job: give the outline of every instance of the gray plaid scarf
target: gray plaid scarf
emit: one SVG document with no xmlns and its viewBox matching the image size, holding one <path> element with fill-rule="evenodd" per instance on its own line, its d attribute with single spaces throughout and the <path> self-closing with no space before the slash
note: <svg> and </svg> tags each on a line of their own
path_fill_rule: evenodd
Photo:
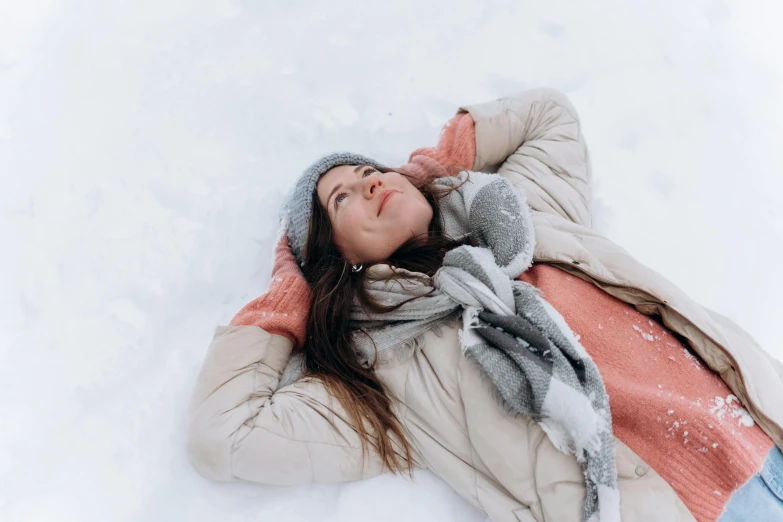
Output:
<svg viewBox="0 0 783 522">
<path fill-rule="evenodd" d="M 446 253 L 442 266 L 433 277 L 394 268 L 384 264 L 371 266 L 366 275 L 368 290 L 377 302 L 389 305 L 419 296 L 393 312 L 378 314 L 365 312 L 357 300 L 351 314 L 354 345 L 361 361 L 369 366 L 377 357 L 387 357 L 396 351 L 390 349 L 405 344 L 417 344 L 423 333 L 461 312 L 463 321 L 460 342 L 463 353 L 477 362 L 483 375 L 494 387 L 493 392 L 508 413 L 528 416 L 537 421 L 559 451 L 575 455 L 583 471 L 587 492 L 583 515 L 585 521 L 619 521 L 619 507 L 611 416 L 606 389 L 597 368 L 561 315 L 544 299 L 536 287 L 515 279 L 531 266 L 535 243 L 531 212 L 526 202 L 506 179 L 498 175 L 463 171 L 459 176 L 439 179 L 434 183 L 443 187 L 456 187 L 469 176 L 469 180 L 440 200 L 441 222 L 446 235 L 458 240 L 470 234 L 480 247 L 460 246 Z M 405 276 L 402 280 L 388 278 L 392 271 Z"/>
</svg>

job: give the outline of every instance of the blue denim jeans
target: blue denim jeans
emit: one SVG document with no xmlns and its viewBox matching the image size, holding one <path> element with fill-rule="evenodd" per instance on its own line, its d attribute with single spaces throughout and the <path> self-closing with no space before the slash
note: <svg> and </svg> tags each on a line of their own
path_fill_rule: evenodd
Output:
<svg viewBox="0 0 783 522">
<path fill-rule="evenodd" d="M 752 477 L 748 482 L 732 494 L 718 522 L 762 522 L 783 522 L 783 454 L 777 447 L 773 447 L 766 459 L 760 472 Z"/>
</svg>

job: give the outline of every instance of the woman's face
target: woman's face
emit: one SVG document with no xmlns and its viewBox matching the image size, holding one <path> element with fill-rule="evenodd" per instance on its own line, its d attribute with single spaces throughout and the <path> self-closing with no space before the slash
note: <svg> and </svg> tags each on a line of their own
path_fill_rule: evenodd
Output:
<svg viewBox="0 0 783 522">
<path fill-rule="evenodd" d="M 432 208 L 421 192 L 409 182 L 405 176 L 395 172 L 382 173 L 370 166 L 343 165 L 331 169 L 319 179 L 317 186 L 318 199 L 330 218 L 335 244 L 345 259 L 352 264 L 377 262 L 385 260 L 406 241 L 414 236 L 426 236 L 433 216 Z"/>
</svg>

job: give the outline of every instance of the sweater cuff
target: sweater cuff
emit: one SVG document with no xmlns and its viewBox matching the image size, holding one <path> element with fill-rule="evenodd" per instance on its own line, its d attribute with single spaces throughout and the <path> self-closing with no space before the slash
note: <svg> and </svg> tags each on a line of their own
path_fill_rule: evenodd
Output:
<svg viewBox="0 0 783 522">
<path fill-rule="evenodd" d="M 291 274 L 285 274 L 274 277 L 269 289 L 266 293 L 247 304 L 236 314 L 229 324 L 233 326 L 248 325 L 256 326 L 265 330 L 270 333 L 284 336 L 293 342 L 295 351 L 300 349 L 304 344 L 311 294 L 309 286 L 302 276 Z"/>
<path fill-rule="evenodd" d="M 450 176 L 448 171 L 437 161 L 425 155 L 417 155 L 412 157 L 411 161 L 400 168 L 415 177 L 418 186 L 425 185 L 437 178 Z"/>
<path fill-rule="evenodd" d="M 413 161 L 414 156 L 423 155 L 431 158 L 445 167 L 456 166 L 464 170 L 472 169 L 476 156 L 475 129 L 474 121 L 468 112 L 460 112 L 445 124 L 442 130 L 437 148 L 420 148 L 411 153 L 409 161 Z"/>
</svg>

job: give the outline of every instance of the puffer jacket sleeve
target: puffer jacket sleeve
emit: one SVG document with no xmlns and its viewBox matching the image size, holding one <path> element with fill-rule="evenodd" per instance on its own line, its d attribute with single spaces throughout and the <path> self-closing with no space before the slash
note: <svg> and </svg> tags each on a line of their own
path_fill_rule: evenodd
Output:
<svg viewBox="0 0 783 522">
<path fill-rule="evenodd" d="M 554 213 L 586 227 L 591 228 L 590 192 L 591 170 L 588 151 L 577 112 L 565 95 L 549 87 L 520 92 L 488 102 L 460 107 L 459 111 L 468 112 L 475 122 L 476 156 L 472 170 L 495 172 L 509 179 L 520 192 L 526 196 L 529 205 L 536 211 Z"/>
<path fill-rule="evenodd" d="M 337 399 L 331 397 L 321 383 L 305 378 L 279 389 L 278 382 L 291 354 L 293 342 L 283 336 L 272 334 L 256 326 L 218 326 L 197 380 L 188 413 L 187 450 L 189 460 L 200 474 L 210 479 L 222 481 L 241 479 L 272 485 L 299 485 L 313 482 L 337 483 L 375 476 L 383 471 L 380 457 L 372 451 L 363 459 L 359 438 Z"/>
</svg>

